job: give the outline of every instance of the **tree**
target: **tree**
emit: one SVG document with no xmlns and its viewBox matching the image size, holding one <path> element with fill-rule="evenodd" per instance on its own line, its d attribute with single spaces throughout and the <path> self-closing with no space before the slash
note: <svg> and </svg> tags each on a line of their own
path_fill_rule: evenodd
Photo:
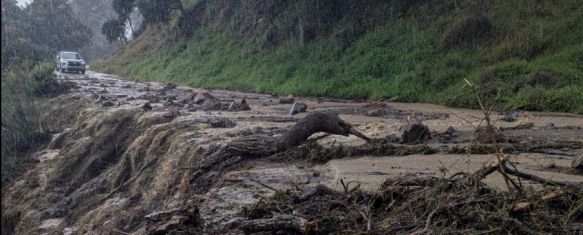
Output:
<svg viewBox="0 0 583 235">
<path fill-rule="evenodd" d="M 113 7 L 114 9 L 117 13 L 119 17 L 118 20 L 122 22 L 128 22 L 133 35 L 134 31 L 132 23 L 130 16 L 135 6 L 135 1 L 133 0 L 113 0 Z"/>
<path fill-rule="evenodd" d="M 180 9 L 180 2 L 177 0 L 166 0 L 162 1 L 158 0 L 137 0 L 136 4 L 138 8 L 144 19 L 144 22 L 149 24 L 158 23 L 163 23 L 168 22 L 170 18 L 170 14 L 173 9 Z"/>
<path fill-rule="evenodd" d="M 45 46 L 52 51 L 66 49 L 76 49 L 80 48 L 88 42 L 91 38 L 92 34 L 91 30 L 76 19 L 72 10 L 67 0 L 35 0 L 24 9 L 30 20 L 29 33 L 31 36 L 32 43 Z"/>
<path fill-rule="evenodd" d="M 24 8 L 18 7 L 15 0 L 2 0 L 2 71 L 12 65 L 21 64 L 26 61 L 32 62 L 32 65 L 41 60 L 51 58 L 56 51 L 64 49 L 78 49 L 87 43 L 91 37 L 92 33 L 86 26 L 82 24 L 75 18 L 67 0 L 35 0 Z"/>
<path fill-rule="evenodd" d="M 122 47 L 125 40 L 125 31 L 124 24 L 122 21 L 115 19 L 111 19 L 107 21 L 102 25 L 101 33 L 105 35 L 108 41 L 111 42 L 118 41 Z"/>
</svg>

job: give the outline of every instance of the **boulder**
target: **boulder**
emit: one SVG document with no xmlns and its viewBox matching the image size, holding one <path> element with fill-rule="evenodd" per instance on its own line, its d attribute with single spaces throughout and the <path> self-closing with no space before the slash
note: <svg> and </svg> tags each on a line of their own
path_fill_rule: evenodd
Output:
<svg viewBox="0 0 583 235">
<path fill-rule="evenodd" d="M 200 104 L 204 103 L 209 100 L 216 100 L 216 98 L 212 96 L 212 95 L 207 92 L 199 92 L 193 99 L 195 104 Z"/>
<path fill-rule="evenodd" d="M 421 142 L 426 140 L 430 138 L 431 137 L 431 133 L 429 129 L 426 125 L 419 123 L 412 123 L 408 125 L 401 138 L 401 143 L 406 144 Z"/>
<path fill-rule="evenodd" d="M 289 111 L 289 115 L 292 116 L 297 114 L 301 112 L 305 112 L 307 109 L 307 105 L 305 103 L 301 102 L 295 102 L 292 106 L 290 110 Z"/>
<path fill-rule="evenodd" d="M 443 142 L 448 143 L 454 139 L 456 137 L 458 137 L 459 136 L 455 133 L 457 132 L 452 126 L 448 127 L 446 131 L 442 133 L 439 134 L 439 136 Z"/>
<path fill-rule="evenodd" d="M 146 111 L 151 111 L 152 109 L 152 107 L 149 102 L 147 102 L 143 105 L 142 106 L 143 111 L 148 112 Z"/>
<path fill-rule="evenodd" d="M 240 102 L 236 102 L 236 101 L 231 102 L 228 108 L 229 111 L 244 111 L 251 110 L 251 109 L 244 98 Z"/>
</svg>

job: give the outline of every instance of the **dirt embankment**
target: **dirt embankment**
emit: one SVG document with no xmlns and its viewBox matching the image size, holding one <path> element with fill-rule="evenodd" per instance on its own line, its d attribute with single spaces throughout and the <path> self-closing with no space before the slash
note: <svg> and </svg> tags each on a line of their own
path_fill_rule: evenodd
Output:
<svg viewBox="0 0 583 235">
<path fill-rule="evenodd" d="M 479 170 L 501 149 L 519 171 L 575 185 L 583 181 L 582 171 L 570 167 L 573 159 L 583 154 L 583 117 L 575 115 L 541 113 L 521 114 L 512 122 L 496 121 L 504 140 L 497 144 L 476 142 L 474 129 L 482 121 L 477 110 L 451 109 L 434 105 L 393 103 L 367 103 L 319 98 L 294 98 L 308 106 L 307 112 L 332 111 L 374 140 L 368 143 L 356 137 L 314 135 L 306 144 L 273 155 L 246 160 L 217 172 L 205 172 L 212 180 L 207 186 L 192 178 L 201 160 L 235 139 L 247 136 L 278 138 L 307 113 L 288 116 L 289 100 L 270 95 L 211 90 L 208 96 L 198 89 L 153 83 L 123 81 L 113 76 L 89 72 L 86 76 L 67 76 L 80 86 L 73 92 L 48 101 L 53 108 L 45 118 L 54 136 L 47 148 L 35 154 L 38 165 L 3 193 L 2 234 L 89 234 L 149 234 L 175 232 L 206 233 L 236 233 L 285 230 L 292 233 L 365 232 L 424 232 L 430 230 L 448 232 L 492 231 L 527 231 L 574 232 L 583 219 L 582 196 L 576 187 L 559 190 L 528 181 L 520 182 L 539 191 L 525 190 L 518 196 L 508 191 L 504 174 L 489 174 L 478 184 L 450 180 Z M 422 120 L 431 131 L 425 140 L 402 145 L 400 136 L 412 118 Z M 399 186 L 393 180 L 433 178 L 431 187 Z M 532 204 L 527 214 L 511 209 L 522 202 Z M 540 197 L 559 191 L 559 196 L 544 200 Z M 464 214 L 465 220 L 450 214 Z"/>
</svg>

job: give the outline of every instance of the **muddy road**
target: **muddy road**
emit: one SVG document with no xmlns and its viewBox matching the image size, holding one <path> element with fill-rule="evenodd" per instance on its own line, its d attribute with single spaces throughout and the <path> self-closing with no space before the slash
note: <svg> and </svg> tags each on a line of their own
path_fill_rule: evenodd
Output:
<svg viewBox="0 0 583 235">
<path fill-rule="evenodd" d="M 295 97 L 294 99 L 307 105 L 306 111 L 290 117 L 289 112 L 292 105 L 285 96 L 218 90 L 207 91 L 216 101 L 196 103 L 204 91 L 196 88 L 151 82 L 126 81 L 115 76 L 88 71 L 86 75 L 58 74 L 59 79 L 75 82 L 78 86 L 69 93 L 47 101 L 50 111 L 46 118 L 55 136 L 47 148 L 35 154 L 39 164 L 13 185 L 2 198 L 8 203 L 6 220 L 16 234 L 45 233 L 86 234 L 93 232 L 99 234 L 166 232 L 190 219 L 191 214 L 200 214 L 198 232 L 207 233 L 222 231 L 241 216 L 241 208 L 265 200 L 280 190 L 308 190 L 322 184 L 338 191 L 346 190 L 345 182 L 351 182 L 348 187 L 359 187 L 366 191 L 375 191 L 387 179 L 408 176 L 449 177 L 460 172 L 475 172 L 496 155 L 490 145 L 478 145 L 474 140 L 476 127 L 483 124 L 481 112 L 477 110 L 455 109 L 435 105 L 386 102 L 360 102 L 336 99 Z M 571 182 L 583 182 L 583 172 L 571 167 L 574 159 L 583 155 L 583 116 L 570 114 L 528 112 L 516 116 L 515 120 L 503 121 L 505 115 L 493 115 L 493 121 L 504 137 L 503 149 L 518 170 L 550 179 Z M 373 140 L 372 144 L 354 136 L 314 134 L 309 143 L 276 155 L 244 161 L 219 173 L 210 188 L 201 192 L 189 180 L 188 175 L 202 153 L 212 151 L 238 137 L 259 134 L 276 138 L 305 115 L 317 111 L 332 111 Z M 430 139 L 414 144 L 400 144 L 399 139 L 411 119 L 421 120 L 431 131 Z M 492 174 L 483 181 L 494 189 L 507 190 L 504 178 L 498 174 Z M 238 235 L 241 231 L 234 228 L 227 231 Z M 527 185 L 540 186 L 524 180 Z M 244 99 L 249 110 L 240 102 Z M 316 144 L 319 151 L 312 150 Z"/>
</svg>

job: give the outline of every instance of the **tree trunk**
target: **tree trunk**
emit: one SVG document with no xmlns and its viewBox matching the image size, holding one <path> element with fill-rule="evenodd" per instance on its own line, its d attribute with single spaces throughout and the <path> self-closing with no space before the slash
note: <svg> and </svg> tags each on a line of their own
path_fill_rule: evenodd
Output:
<svg viewBox="0 0 583 235">
<path fill-rule="evenodd" d="M 305 41 L 304 40 L 304 29 L 303 20 L 300 16 L 299 21 L 299 39 L 300 47 L 303 48 L 304 46 Z"/>
<path fill-rule="evenodd" d="M 134 31 L 134 30 L 132 22 L 130 17 L 128 15 L 128 21 L 130 28 L 130 29 L 132 33 L 132 38 L 135 32 Z"/>
</svg>

